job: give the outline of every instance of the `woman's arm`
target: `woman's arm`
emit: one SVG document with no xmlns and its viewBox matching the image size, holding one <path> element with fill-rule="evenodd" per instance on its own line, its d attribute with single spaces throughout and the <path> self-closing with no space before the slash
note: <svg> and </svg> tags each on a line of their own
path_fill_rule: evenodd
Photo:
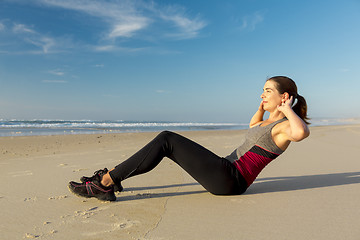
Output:
<svg viewBox="0 0 360 240">
<path fill-rule="evenodd" d="M 287 118 L 291 127 L 286 129 L 286 134 L 288 136 L 288 140 L 297 142 L 302 140 L 309 136 L 310 132 L 308 127 L 306 123 L 294 112 L 291 106 L 292 106 L 293 101 L 293 97 L 291 95 L 290 99 L 289 99 L 284 102 L 279 106 L 278 105 L 278 110 L 282 112 Z"/>
<path fill-rule="evenodd" d="M 253 116 L 250 122 L 249 126 L 250 128 L 258 124 L 258 123 L 263 121 L 263 118 L 265 111 L 263 108 L 263 103 L 262 101 L 257 111 Z"/>
</svg>

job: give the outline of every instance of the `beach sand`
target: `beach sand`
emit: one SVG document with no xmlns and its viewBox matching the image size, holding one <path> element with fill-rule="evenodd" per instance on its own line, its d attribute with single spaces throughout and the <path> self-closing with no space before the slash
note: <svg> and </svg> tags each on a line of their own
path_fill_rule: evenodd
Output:
<svg viewBox="0 0 360 240">
<path fill-rule="evenodd" d="M 131 133 L 92 135 L 0 137 L 0 175 L 1 183 L 0 194 L 1 218 L 0 223 L 1 239 L 142 239 L 154 240 L 233 239 L 259 240 L 264 239 L 284 240 L 311 239 L 321 240 L 360 239 L 360 212 L 360 125 L 339 126 L 311 127 L 311 137 L 299 143 L 292 143 L 288 150 L 263 170 L 258 178 L 245 194 L 237 196 L 214 196 L 207 192 L 179 167 L 167 158 L 157 168 L 146 174 L 123 181 L 124 191 L 117 194 L 117 202 L 102 202 L 93 198 L 89 199 L 76 197 L 67 190 L 67 183 L 71 180 L 78 180 L 82 175 L 91 176 L 95 170 L 106 167 L 111 168 L 123 161 L 153 138 L 158 133 Z M 181 133 L 222 156 L 229 154 L 243 141 L 245 131 L 202 131 Z"/>
</svg>

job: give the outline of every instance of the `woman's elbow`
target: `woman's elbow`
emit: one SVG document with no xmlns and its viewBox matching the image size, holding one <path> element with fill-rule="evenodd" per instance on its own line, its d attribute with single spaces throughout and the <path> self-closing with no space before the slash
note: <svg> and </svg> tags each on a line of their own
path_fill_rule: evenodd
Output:
<svg viewBox="0 0 360 240">
<path fill-rule="evenodd" d="M 292 136 L 292 141 L 297 142 L 299 142 L 306 138 L 310 135 L 310 131 L 307 127 L 306 129 L 299 130 L 297 133 Z"/>
</svg>

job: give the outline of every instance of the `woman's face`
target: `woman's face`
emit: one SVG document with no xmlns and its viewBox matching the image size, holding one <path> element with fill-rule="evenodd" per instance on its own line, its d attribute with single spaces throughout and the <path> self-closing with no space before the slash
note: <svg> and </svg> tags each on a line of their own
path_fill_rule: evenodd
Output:
<svg viewBox="0 0 360 240">
<path fill-rule="evenodd" d="M 263 89 L 263 94 L 262 92 L 261 97 L 263 101 L 263 109 L 266 111 L 272 112 L 276 110 L 278 105 L 281 105 L 284 94 L 280 94 L 276 88 L 276 83 L 273 81 L 270 80 L 266 82 Z"/>
</svg>

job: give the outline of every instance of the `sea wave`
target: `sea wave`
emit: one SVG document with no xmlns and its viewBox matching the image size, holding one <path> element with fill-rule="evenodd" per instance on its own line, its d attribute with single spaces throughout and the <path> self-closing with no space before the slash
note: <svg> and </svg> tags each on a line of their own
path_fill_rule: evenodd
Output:
<svg viewBox="0 0 360 240">
<path fill-rule="evenodd" d="M 178 122 L 156 121 L 135 121 L 113 120 L 71 120 L 35 119 L 31 120 L 7 119 L 0 119 L 0 137 L 5 136 L 17 136 L 40 135 L 52 135 L 75 134 L 113 133 L 126 132 L 153 132 L 165 130 L 178 131 L 188 131 L 192 130 L 199 131 L 203 130 L 248 129 L 248 123 L 228 123 L 194 122 Z M 360 118 L 354 118 L 341 119 L 337 118 L 316 118 L 311 120 L 311 126 L 343 125 L 350 124 L 360 124 Z"/>
<path fill-rule="evenodd" d="M 118 120 L 114 121 L 82 120 L 46 120 L 42 119 L 28 120 L 19 120 L 15 119 L 9 120 L 0 119 L 0 136 L 41 135 L 77 134 L 81 133 L 85 134 L 107 132 L 145 132 L 150 131 L 173 130 L 173 131 L 180 130 L 208 130 L 231 129 L 243 129 L 247 127 L 247 124 L 235 123 L 213 123 L 191 122 L 176 122 L 154 121 L 128 121 Z"/>
<path fill-rule="evenodd" d="M 133 128 L 142 127 L 211 127 L 234 126 L 242 125 L 244 124 L 232 123 L 208 123 L 186 122 L 143 122 L 117 121 L 104 121 L 82 120 L 0 120 L 0 127 L 7 128 L 101 128 L 122 128 L 135 127 Z"/>
</svg>

